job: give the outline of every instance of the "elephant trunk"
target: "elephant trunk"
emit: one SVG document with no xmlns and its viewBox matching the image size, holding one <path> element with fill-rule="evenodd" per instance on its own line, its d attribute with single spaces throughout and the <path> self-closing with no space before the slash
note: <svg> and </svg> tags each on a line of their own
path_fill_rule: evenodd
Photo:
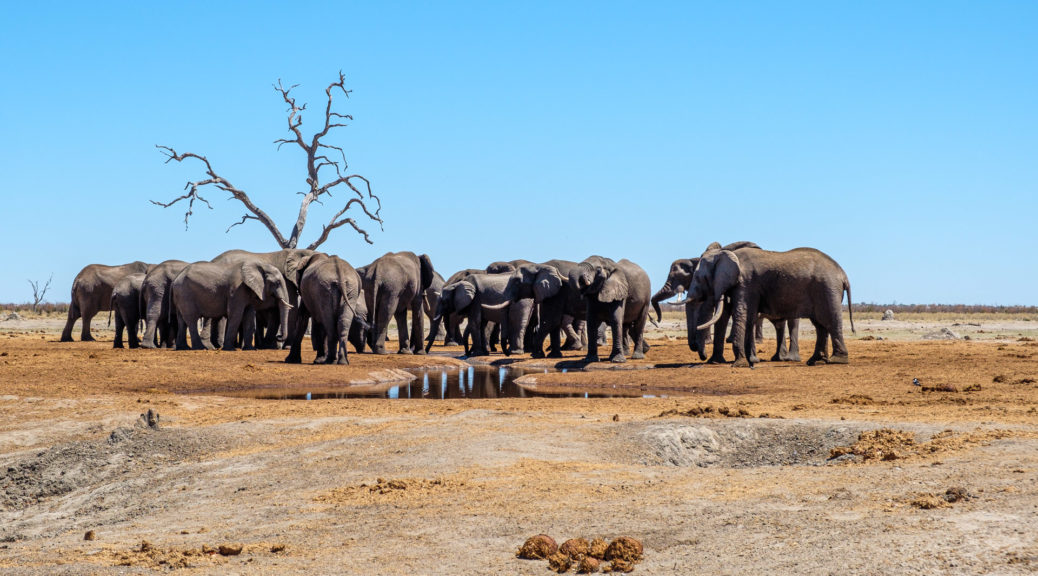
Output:
<svg viewBox="0 0 1038 576">
<path fill-rule="evenodd" d="M 660 302 L 668 299 L 684 291 L 685 290 L 679 288 L 677 289 L 673 288 L 669 280 L 664 285 L 651 299 L 651 304 L 656 314 L 657 322 L 662 320 L 662 316 Z"/>
<path fill-rule="evenodd" d="M 425 349 L 426 353 L 430 352 L 441 324 L 443 316 L 439 313 L 432 319 L 428 338 L 427 336 Z"/>
<path fill-rule="evenodd" d="M 703 330 L 709 328 L 719 320 L 722 314 L 724 306 L 724 302 L 723 298 L 719 298 L 713 315 L 707 322 L 701 325 L 697 326 L 696 330 Z"/>
<path fill-rule="evenodd" d="M 289 319 L 290 311 L 293 307 L 286 299 L 281 298 L 279 302 L 279 313 L 280 319 L 277 339 L 280 344 L 285 343 L 287 340 L 289 325 Z"/>
</svg>

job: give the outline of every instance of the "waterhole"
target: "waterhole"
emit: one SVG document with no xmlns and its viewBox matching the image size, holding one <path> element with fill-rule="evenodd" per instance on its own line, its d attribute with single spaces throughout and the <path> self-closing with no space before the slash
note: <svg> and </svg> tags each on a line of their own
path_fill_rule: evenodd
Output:
<svg viewBox="0 0 1038 576">
<path fill-rule="evenodd" d="M 516 379 L 526 374 L 550 372 L 548 369 L 523 369 L 500 366 L 470 366 L 461 368 L 435 369 L 410 369 L 406 371 L 416 375 L 415 379 L 407 383 L 397 382 L 373 385 L 307 388 L 299 385 L 288 388 L 267 388 L 234 392 L 234 396 L 245 396 L 259 399 L 300 400 L 375 398 L 396 399 L 477 399 L 543 397 L 604 398 L 615 397 L 667 397 L 666 390 L 657 394 L 650 390 L 642 389 L 630 391 L 595 388 L 591 389 L 567 388 L 556 391 L 540 389 L 534 391 L 515 383 Z"/>
</svg>

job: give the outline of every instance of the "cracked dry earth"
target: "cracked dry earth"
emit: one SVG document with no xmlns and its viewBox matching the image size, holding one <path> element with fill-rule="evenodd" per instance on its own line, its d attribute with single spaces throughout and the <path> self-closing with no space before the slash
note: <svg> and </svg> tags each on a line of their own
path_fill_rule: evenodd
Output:
<svg viewBox="0 0 1038 576">
<path fill-rule="evenodd" d="M 565 388 L 666 393 L 668 398 L 524 398 L 469 400 L 260 400 L 232 395 L 257 386 L 378 386 L 410 367 L 463 365 L 451 357 L 351 355 L 351 366 L 284 366 L 284 352 L 192 352 L 112 350 L 107 342 L 61 344 L 53 331 L 0 332 L 0 574 L 546 574 L 549 563 L 514 557 L 526 538 L 543 532 L 557 539 L 632 536 L 644 543 L 644 559 L 633 567 L 641 574 L 1034 574 L 1038 564 L 1038 344 L 1009 337 L 991 341 L 850 341 L 851 365 L 814 367 L 766 362 L 754 370 L 695 365 L 681 340 L 655 339 L 647 360 L 627 365 L 652 369 L 570 371 L 529 376 L 531 392 Z M 576 366 L 581 353 L 574 353 L 551 366 Z M 545 361 L 519 356 L 518 364 L 544 366 Z"/>
</svg>

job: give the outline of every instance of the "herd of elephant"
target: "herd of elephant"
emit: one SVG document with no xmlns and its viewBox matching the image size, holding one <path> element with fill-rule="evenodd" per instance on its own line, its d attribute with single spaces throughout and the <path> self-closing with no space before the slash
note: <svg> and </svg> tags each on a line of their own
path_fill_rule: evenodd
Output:
<svg viewBox="0 0 1038 576">
<path fill-rule="evenodd" d="M 446 280 L 434 270 L 430 257 L 409 252 L 388 253 L 358 269 L 339 257 L 309 250 L 288 249 L 263 254 L 232 249 L 207 262 L 166 261 L 155 265 L 138 262 L 118 266 L 88 265 L 75 277 L 62 341 L 71 341 L 74 323 L 82 317 L 82 341 L 92 340 L 89 322 L 99 311 L 114 311 L 116 323 L 115 347 L 122 347 L 124 330 L 131 347 L 189 349 L 212 349 L 291 348 L 285 362 L 300 363 L 302 341 L 309 325 L 316 363 L 348 363 L 347 345 L 385 355 L 389 323 L 396 320 L 400 353 L 426 354 L 442 332 L 445 345 L 462 343 L 468 356 L 487 355 L 498 343 L 505 354 L 529 352 L 535 357 L 545 357 L 544 340 L 549 339 L 547 357 L 561 358 L 563 350 L 586 349 L 585 362 L 599 362 L 598 349 L 606 326 L 612 338 L 609 362 L 644 358 L 649 347 L 644 338 L 646 322 L 661 320 L 660 302 L 684 293 L 688 346 L 701 360 L 723 363 L 728 322 L 736 367 L 757 364 L 756 347 L 762 319 L 773 322 L 779 344 L 772 361 L 799 361 L 798 319 L 809 318 L 817 333 L 815 351 L 806 363 L 848 363 L 842 327 L 843 291 L 850 310 L 850 286 L 845 272 L 832 258 L 813 248 L 799 248 L 784 252 L 768 251 L 751 242 L 709 245 L 700 257 L 675 260 L 663 287 L 652 295 L 648 274 L 634 262 L 593 256 L 581 262 L 555 260 L 539 263 L 522 260 L 495 262 L 485 268 L 461 270 Z M 432 322 L 426 338 L 424 318 Z M 144 323 L 144 334 L 138 338 L 138 325 Z"/>
</svg>

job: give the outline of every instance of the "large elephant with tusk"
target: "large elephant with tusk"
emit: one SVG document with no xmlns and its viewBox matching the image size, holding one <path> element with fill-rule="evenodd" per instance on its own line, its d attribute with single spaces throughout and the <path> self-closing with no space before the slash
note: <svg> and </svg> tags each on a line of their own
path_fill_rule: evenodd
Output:
<svg viewBox="0 0 1038 576">
<path fill-rule="evenodd" d="M 715 337 L 725 341 L 725 335 L 731 314 L 724 314 L 720 320 L 713 325 L 713 335 L 710 328 L 696 330 L 695 319 L 705 316 L 700 309 L 700 304 L 685 300 L 686 329 L 689 348 L 698 354 L 701 360 L 707 360 L 707 349 Z M 672 264 L 663 287 L 652 297 L 651 302 L 658 321 L 663 319 L 659 303 L 674 296 L 687 293 L 692 281 L 693 275 L 699 263 L 700 258 L 686 258 L 675 260 Z M 771 361 L 800 361 L 798 343 L 799 318 L 788 318 L 786 319 L 770 319 L 776 332 L 777 346 L 775 354 L 771 357 Z M 743 248 L 760 248 L 757 244 L 747 241 L 741 241 L 724 246 L 720 249 L 731 251 Z M 758 344 L 763 341 L 762 324 L 765 316 L 758 315 L 755 321 L 755 340 Z M 710 357 L 712 363 L 723 362 L 723 355 Z M 785 335 L 788 329 L 789 343 L 787 348 Z"/>
<path fill-rule="evenodd" d="M 850 287 L 846 273 L 831 257 L 813 248 L 799 248 L 784 252 L 774 252 L 746 246 L 731 251 L 713 242 L 701 256 L 695 268 L 688 291 L 687 308 L 691 314 L 689 333 L 692 338 L 698 338 L 701 331 L 714 325 L 729 313 L 733 321 L 732 342 L 736 366 L 751 366 L 756 360 L 755 341 L 752 335 L 752 327 L 759 314 L 769 319 L 809 318 L 816 329 L 817 337 L 815 351 L 807 363 L 848 363 L 848 356 L 843 336 L 842 313 L 843 291 L 847 292 L 848 308 L 851 304 Z M 723 361 L 724 340 L 715 334 L 712 361 Z M 704 321 L 703 311 L 713 310 L 712 316 Z M 828 355 L 828 340 L 832 340 L 833 356 Z M 692 346 L 698 346 L 698 339 Z"/>
<path fill-rule="evenodd" d="M 246 312 L 251 309 L 259 313 L 275 307 L 280 315 L 278 340 L 284 342 L 289 324 L 289 312 L 293 307 L 288 300 L 289 294 L 283 274 L 278 268 L 261 260 L 253 258 L 231 263 L 198 262 L 187 265 L 171 284 L 171 302 L 178 321 L 177 350 L 187 349 L 186 333 L 190 331 L 193 349 L 212 348 L 212 343 L 202 341 L 198 329 L 198 320 L 227 318 L 223 346 L 224 350 L 234 350 L 237 332 L 245 319 L 242 340 L 244 350 L 254 349 L 252 342 L 255 329 L 254 314 L 250 319 Z"/>
<path fill-rule="evenodd" d="M 469 335 L 472 339 L 472 346 L 465 351 L 468 356 L 488 356 L 485 331 L 487 322 L 497 323 L 501 328 L 503 352 L 509 356 L 512 350 L 510 344 L 516 331 L 509 329 L 515 324 L 510 317 L 514 303 L 519 300 L 520 290 L 519 277 L 512 273 L 493 274 L 485 273 L 465 275 L 462 279 L 444 286 L 436 313 L 433 319 L 426 350 L 432 346 L 436 333 L 443 318 L 452 316 L 468 318 L 468 326 L 464 339 L 466 343 Z"/>
</svg>

